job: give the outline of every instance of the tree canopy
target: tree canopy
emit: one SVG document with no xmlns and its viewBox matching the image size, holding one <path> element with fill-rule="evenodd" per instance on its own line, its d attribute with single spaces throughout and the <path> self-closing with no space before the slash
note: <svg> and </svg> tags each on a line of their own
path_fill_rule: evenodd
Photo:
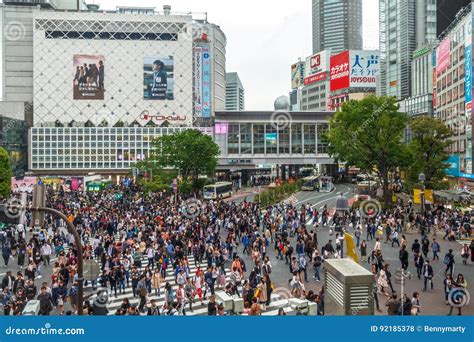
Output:
<svg viewBox="0 0 474 342">
<path fill-rule="evenodd" d="M 449 156 L 447 149 L 450 143 L 452 132 L 443 122 L 435 118 L 429 117 L 421 117 L 410 120 L 410 126 L 412 139 L 409 144 L 410 164 L 407 170 L 408 179 L 411 184 L 417 184 L 419 173 L 424 173 L 426 177 L 425 184 L 427 188 L 434 189 L 441 189 L 446 188 L 446 184 L 442 181 L 445 177 L 445 170 L 449 165 L 445 163 Z"/>
<path fill-rule="evenodd" d="M 218 163 L 219 149 L 218 145 L 214 143 L 212 137 L 206 135 L 199 131 L 190 129 L 171 135 L 162 136 L 153 141 L 153 149 L 152 154 L 146 164 L 154 164 L 161 169 L 172 168 L 178 170 L 183 178 L 188 178 L 197 179 L 200 174 L 209 174 L 213 173 Z"/>
<path fill-rule="evenodd" d="M 4 148 L 0 147 L 0 198 L 4 199 L 9 198 L 11 191 L 11 186 L 12 168 L 10 160 L 8 153 Z"/>
<path fill-rule="evenodd" d="M 380 178 L 384 193 L 384 201 L 387 206 L 391 201 L 391 195 L 389 191 L 389 175 L 408 162 L 407 157 L 408 153 L 407 148 L 403 141 L 404 132 L 408 122 L 408 115 L 400 113 L 395 99 L 390 97 L 381 97 L 371 96 L 359 101 L 351 100 L 342 107 L 340 112 L 336 113 L 330 121 L 330 130 L 326 136 L 329 144 L 329 152 L 331 156 L 340 161 L 344 161 L 348 164 L 369 172 L 376 172 Z"/>
</svg>

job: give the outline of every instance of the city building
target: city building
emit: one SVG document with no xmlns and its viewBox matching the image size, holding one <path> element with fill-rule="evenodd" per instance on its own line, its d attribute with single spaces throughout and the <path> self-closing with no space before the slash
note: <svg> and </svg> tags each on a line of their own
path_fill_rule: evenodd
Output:
<svg viewBox="0 0 474 342">
<path fill-rule="evenodd" d="M 439 37 L 439 43 L 436 48 L 436 75 L 434 94 L 436 100 L 434 104 L 436 117 L 443 121 L 453 132 L 449 149 L 451 169 L 448 173 L 454 186 L 466 186 L 472 188 L 474 184 L 474 177 L 472 167 L 472 99 L 473 95 L 472 78 L 472 51 L 473 37 L 472 30 L 473 14 L 470 4 L 457 15 L 455 21 Z"/>
<path fill-rule="evenodd" d="M 353 49 L 358 50 L 363 49 L 363 28 L 362 0 L 312 0 L 312 19 L 313 53 L 315 54 L 321 51 L 331 49 L 334 54 L 348 49 Z"/>
<path fill-rule="evenodd" d="M 380 0 L 379 7 L 380 51 L 381 55 L 381 79 L 380 92 L 382 95 L 393 96 L 400 100 L 408 98 L 412 95 L 412 83 L 411 79 L 413 54 L 415 50 L 436 42 L 437 37 L 436 33 L 437 11 L 436 0 Z"/>
<path fill-rule="evenodd" d="M 412 96 L 404 100 L 401 100 L 401 110 L 412 116 L 419 116 L 423 115 L 430 116 L 434 116 L 434 100 L 433 96 L 434 90 L 434 80 L 436 80 L 436 59 L 435 44 L 423 47 L 415 51 L 413 55 L 412 70 Z"/>
<path fill-rule="evenodd" d="M 334 160 L 328 156 L 328 146 L 322 137 L 329 129 L 329 119 L 333 113 L 325 112 L 292 112 L 288 110 L 278 110 L 272 111 L 216 112 L 214 139 L 221 149 L 218 170 L 239 173 L 244 184 L 249 180 L 250 176 L 262 170 L 276 170 L 276 176 L 280 176 L 285 179 L 290 175 L 294 175 L 301 166 L 310 165 L 319 165 L 321 170 L 325 170 L 329 174 L 334 168 Z"/>
<path fill-rule="evenodd" d="M 237 72 L 226 73 L 226 111 L 245 111 L 245 91 L 241 81 Z"/>
<path fill-rule="evenodd" d="M 193 35 L 194 57 L 193 63 L 194 69 L 193 79 L 194 97 L 194 126 L 212 126 L 212 119 L 216 111 L 225 110 L 226 102 L 226 51 L 227 39 L 224 33 L 220 27 L 207 21 L 207 13 L 204 19 L 193 20 Z"/>
<path fill-rule="evenodd" d="M 330 80 L 329 76 L 330 66 L 330 60 L 331 50 L 325 50 L 307 57 L 305 62 L 304 73 L 303 86 L 300 93 L 300 105 L 299 109 L 303 111 L 326 111 L 328 106 L 328 100 L 330 88 Z"/>
<path fill-rule="evenodd" d="M 14 176 L 23 176 L 28 170 L 28 125 L 26 121 L 5 116 L 0 115 L 0 147 L 5 148 L 9 155 L 11 162 Z"/>
</svg>

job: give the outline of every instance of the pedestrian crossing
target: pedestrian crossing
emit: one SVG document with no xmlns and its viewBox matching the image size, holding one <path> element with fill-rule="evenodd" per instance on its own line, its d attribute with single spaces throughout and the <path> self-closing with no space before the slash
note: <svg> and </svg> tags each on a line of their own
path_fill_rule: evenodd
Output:
<svg viewBox="0 0 474 342">
<path fill-rule="evenodd" d="M 101 303 L 105 303 L 108 310 L 108 315 L 115 315 L 116 311 L 120 308 L 125 298 L 127 298 L 132 306 L 138 307 L 140 302 L 138 295 L 134 298 L 131 285 L 125 288 L 124 292 L 117 291 L 117 295 L 111 292 L 109 288 L 105 290 L 97 291 L 93 291 L 90 281 L 84 288 L 95 293 L 88 300 L 92 303 L 99 300 Z M 162 282 L 159 295 L 156 294 L 154 288 L 147 296 L 147 302 L 145 307 L 145 311 L 151 304 L 151 300 L 155 300 L 157 307 L 161 309 L 166 302 L 164 289 L 166 282 L 171 283 L 173 292 L 177 290 L 178 286 L 175 281 L 173 268 L 167 268 L 166 279 Z M 280 308 L 283 308 L 288 315 L 295 311 L 288 305 L 288 300 L 277 294 L 273 294 L 271 298 L 271 303 L 262 314 L 268 316 L 277 315 Z M 192 305 L 193 311 L 190 311 L 188 302 L 185 306 L 185 312 L 186 316 L 204 316 L 208 314 L 208 298 L 201 300 L 196 296 Z M 196 266 L 194 256 L 188 256 L 190 266 L 188 276 L 192 278 L 194 277 L 199 266 L 203 270 L 207 270 L 207 262 L 202 262 Z M 230 282 L 230 269 L 225 267 L 226 277 L 226 283 Z M 141 271 L 148 265 L 148 259 L 143 256 Z M 215 291 L 223 290 L 223 287 L 219 288 L 216 283 Z M 242 288 L 240 285 L 239 292 L 242 293 Z M 206 294 L 209 298 L 210 291 Z M 147 313 L 141 313 L 142 316 Z"/>
</svg>

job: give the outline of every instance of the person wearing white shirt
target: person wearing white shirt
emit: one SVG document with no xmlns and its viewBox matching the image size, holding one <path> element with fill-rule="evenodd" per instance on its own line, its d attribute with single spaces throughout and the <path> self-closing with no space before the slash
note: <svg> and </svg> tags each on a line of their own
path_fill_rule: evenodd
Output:
<svg viewBox="0 0 474 342">
<path fill-rule="evenodd" d="M 41 246 L 41 255 L 43 259 L 43 262 L 45 266 L 49 266 L 50 262 L 50 257 L 52 253 L 52 250 L 50 244 L 47 242 Z"/>
</svg>

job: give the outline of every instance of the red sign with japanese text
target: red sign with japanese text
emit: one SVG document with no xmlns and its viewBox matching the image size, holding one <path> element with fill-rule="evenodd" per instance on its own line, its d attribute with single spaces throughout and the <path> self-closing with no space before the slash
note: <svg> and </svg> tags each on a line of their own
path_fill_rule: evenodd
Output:
<svg viewBox="0 0 474 342">
<path fill-rule="evenodd" d="M 330 88 L 331 92 L 350 87 L 350 67 L 349 63 L 350 57 L 350 51 L 344 51 L 340 53 L 331 57 L 330 60 Z"/>
</svg>

